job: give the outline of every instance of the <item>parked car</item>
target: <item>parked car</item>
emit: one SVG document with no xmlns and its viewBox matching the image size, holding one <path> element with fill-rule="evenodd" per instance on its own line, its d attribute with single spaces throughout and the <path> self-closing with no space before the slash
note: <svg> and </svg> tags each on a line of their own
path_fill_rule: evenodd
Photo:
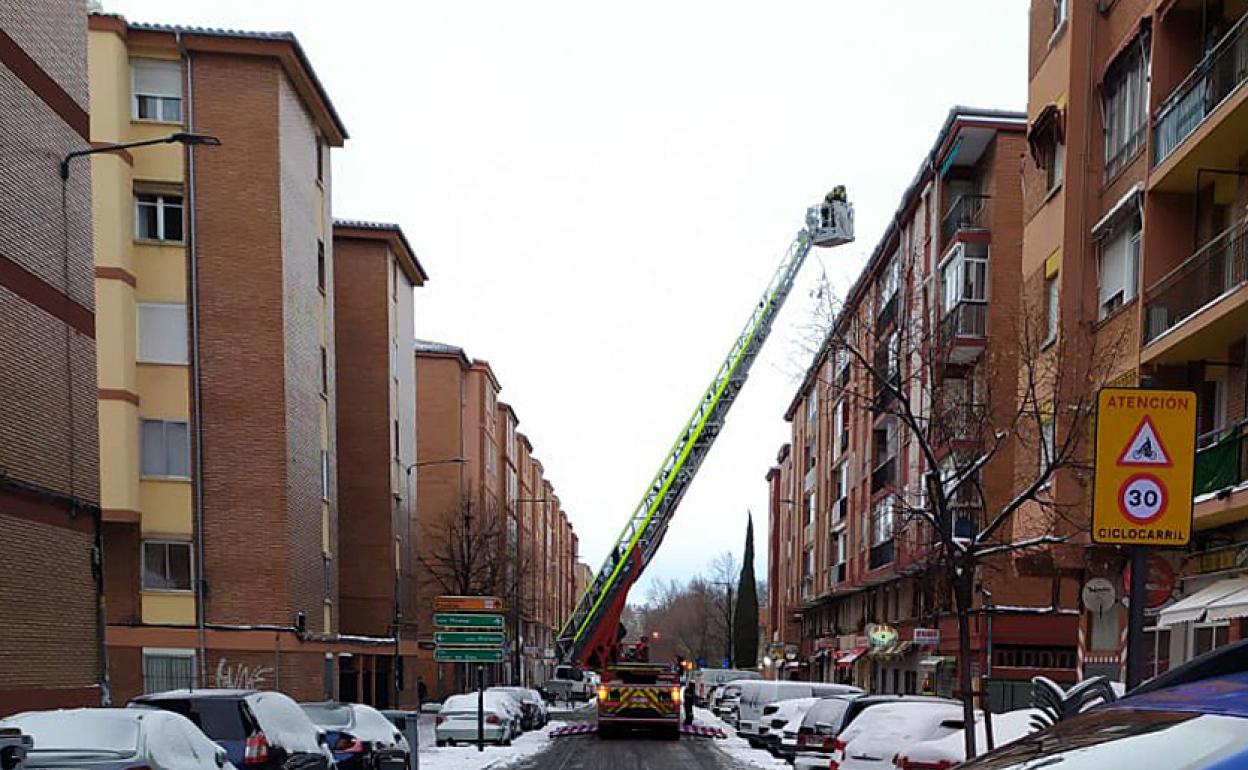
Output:
<svg viewBox="0 0 1248 770">
<path fill-rule="evenodd" d="M 754 747 L 759 748 L 763 746 L 759 733 L 762 710 L 766 705 L 780 701 L 816 696 L 863 693 L 861 689 L 847 685 L 790 681 L 751 680 L 737 682 L 741 692 L 737 705 L 737 733 Z"/>
<path fill-rule="evenodd" d="M 269 691 L 217 689 L 171 691 L 140 696 L 130 701 L 131 708 L 161 709 L 185 716 L 226 750 L 230 763 L 253 770 L 331 770 L 334 765 L 333 757 L 325 743 L 325 737 L 291 698 L 279 692 Z"/>
<path fill-rule="evenodd" d="M 225 750 L 211 740 L 191 721 L 177 714 L 163 711 L 104 708 L 83 708 L 67 710 L 25 712 L 0 720 L 0 727 L 16 728 L 32 739 L 33 745 L 28 749 L 26 767 L 74 770 L 123 770 L 141 768 L 152 770 L 234 770 Z"/>
<path fill-rule="evenodd" d="M 775 756 L 780 756 L 781 744 L 785 727 L 795 718 L 800 722 L 805 713 L 819 698 L 809 697 L 782 701 L 776 704 L 772 704 L 764 708 L 764 714 L 760 728 L 760 738 L 768 751 Z"/>
<path fill-rule="evenodd" d="M 406 766 L 409 752 L 407 740 L 399 729 L 379 711 L 367 705 L 326 702 L 300 704 L 304 712 L 314 724 L 325 733 L 326 741 L 340 770 L 402 770 Z"/>
<path fill-rule="evenodd" d="M 713 695 L 711 709 L 713 713 L 735 727 L 736 723 L 736 716 L 741 690 L 738 682 L 730 682 L 719 687 Z"/>
<path fill-rule="evenodd" d="M 522 715 L 522 728 L 527 731 L 542 728 L 548 721 L 548 710 L 544 700 L 539 692 L 529 688 L 510 686 L 497 686 L 488 688 L 487 692 L 498 692 L 512 696 L 520 704 Z"/>
<path fill-rule="evenodd" d="M 915 743 L 899 753 L 893 762 L 900 768 L 907 770 L 914 768 L 949 768 L 964 762 L 966 758 L 965 737 L 962 729 L 946 736 L 932 740 Z M 1036 709 L 1020 709 L 1004 713 L 992 715 L 992 729 L 994 746 L 1003 746 L 1038 730 L 1033 718 L 1042 713 Z M 977 715 L 975 727 L 977 756 L 988 751 L 987 736 L 987 721 L 980 711 Z"/>
<path fill-rule="evenodd" d="M 867 709 L 846 726 L 837 738 L 837 751 L 829 765 L 844 770 L 893 770 L 893 758 L 916 743 L 937 739 L 962 731 L 964 722 L 961 704 L 902 701 L 883 704 Z"/>
<path fill-rule="evenodd" d="M 842 726 L 845 715 L 852 702 L 870 696 L 841 695 L 822 697 L 805 712 L 799 724 L 791 723 L 785 727 L 782 739 L 782 753 L 797 767 L 806 770 L 826 770 L 832 758 L 836 736 Z M 792 754 L 787 753 L 791 744 Z"/>
<path fill-rule="evenodd" d="M 441 710 L 435 718 L 435 739 L 438 746 L 475 742 L 478 737 L 478 695 L 474 693 L 449 696 L 445 701 Z M 510 745 L 512 739 L 521 733 L 521 713 L 510 696 L 495 692 L 486 692 L 484 696 L 484 717 L 482 725 L 483 740 L 502 746 Z"/>
<path fill-rule="evenodd" d="M 690 676 L 695 684 L 695 705 L 704 707 L 710 704 L 713 690 L 731 681 L 746 680 L 762 680 L 762 675 L 756 671 L 729 669 L 698 669 L 691 672 Z"/>
<path fill-rule="evenodd" d="M 401 732 L 406 731 L 406 720 L 408 715 L 418 716 L 418 712 L 399 709 L 384 709 L 379 712 Z"/>
</svg>

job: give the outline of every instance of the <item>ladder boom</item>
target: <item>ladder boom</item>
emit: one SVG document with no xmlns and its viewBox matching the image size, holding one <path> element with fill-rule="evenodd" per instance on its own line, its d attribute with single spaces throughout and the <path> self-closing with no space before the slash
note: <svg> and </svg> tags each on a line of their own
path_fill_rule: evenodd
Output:
<svg viewBox="0 0 1248 770">
<path fill-rule="evenodd" d="M 679 503 L 701 467 L 766 340 L 812 246 L 836 246 L 853 240 L 853 211 L 841 192 L 838 199 L 831 194 L 822 206 L 814 207 L 807 213 L 807 226 L 798 232 L 760 299 L 718 370 L 625 525 L 602 568 L 579 599 L 575 609 L 558 636 L 557 645 L 560 657 L 594 669 L 604 666 L 617 639 L 617 625 L 627 592 L 657 552 Z"/>
</svg>

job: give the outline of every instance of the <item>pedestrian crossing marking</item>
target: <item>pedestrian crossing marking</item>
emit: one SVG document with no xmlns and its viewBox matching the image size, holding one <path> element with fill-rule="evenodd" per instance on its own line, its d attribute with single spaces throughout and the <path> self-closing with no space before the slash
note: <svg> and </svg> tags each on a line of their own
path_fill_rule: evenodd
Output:
<svg viewBox="0 0 1248 770">
<path fill-rule="evenodd" d="M 1142 420 L 1124 449 L 1117 462 L 1118 466 L 1151 466 L 1171 467 L 1173 463 L 1169 453 L 1166 449 L 1150 417 L 1146 415 Z"/>
</svg>

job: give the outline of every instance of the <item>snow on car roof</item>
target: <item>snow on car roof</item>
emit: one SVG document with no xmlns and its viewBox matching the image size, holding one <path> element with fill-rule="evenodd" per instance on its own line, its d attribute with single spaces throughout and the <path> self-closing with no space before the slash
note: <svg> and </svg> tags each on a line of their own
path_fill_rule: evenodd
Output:
<svg viewBox="0 0 1248 770">
<path fill-rule="evenodd" d="M 943 703 L 903 702 L 884 704 L 866 710 L 843 731 L 841 739 L 847 743 L 846 756 L 869 755 L 890 759 L 896 753 L 899 746 L 943 736 L 940 729 L 943 722 L 961 721 L 962 707 Z"/>
<path fill-rule="evenodd" d="M 959 729 L 950 735 L 909 745 L 900 752 L 900 756 L 913 763 L 921 762 L 935 764 L 943 760 L 959 763 L 965 760 L 965 739 L 963 731 Z M 1031 722 L 1032 717 L 1041 713 L 1038 709 L 1021 709 L 992 715 L 994 747 L 1003 746 L 1036 731 Z M 987 751 L 986 723 L 981 712 L 978 712 L 975 727 L 977 752 L 981 754 Z"/>
</svg>

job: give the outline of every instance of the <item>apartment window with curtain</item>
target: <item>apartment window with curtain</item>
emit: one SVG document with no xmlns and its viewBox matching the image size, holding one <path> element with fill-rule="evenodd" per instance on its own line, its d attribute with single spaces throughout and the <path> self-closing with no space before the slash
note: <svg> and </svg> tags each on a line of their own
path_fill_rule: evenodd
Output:
<svg viewBox="0 0 1248 770">
<path fill-rule="evenodd" d="M 1102 241 L 1098 262 L 1099 278 L 1098 296 L 1099 308 L 1099 318 L 1103 319 L 1135 298 L 1141 246 L 1141 224 L 1138 215 L 1130 217 L 1112 230 Z"/>
<path fill-rule="evenodd" d="M 1142 35 L 1118 56 L 1107 72 L 1102 87 L 1105 146 L 1105 178 L 1112 178 L 1144 149 L 1148 119 L 1148 36 Z"/>
<path fill-rule="evenodd" d="M 873 512 L 872 520 L 871 544 L 875 546 L 887 542 L 893 538 L 895 526 L 895 502 L 891 495 L 884 498 L 877 503 Z"/>
<path fill-rule="evenodd" d="M 142 551 L 142 586 L 144 590 L 171 591 L 192 591 L 193 572 L 192 567 L 191 543 L 182 541 L 144 540 Z"/>
<path fill-rule="evenodd" d="M 138 362 L 158 364 L 184 364 L 188 362 L 187 346 L 188 332 L 186 306 L 181 304 L 154 304 L 142 303 L 137 306 L 138 346 Z"/>
<path fill-rule="evenodd" d="M 135 206 L 135 238 L 139 240 L 149 240 L 181 243 L 184 237 L 183 218 L 183 196 L 179 193 L 153 192 L 138 190 L 134 194 Z"/>
<path fill-rule="evenodd" d="M 141 475 L 150 477 L 189 478 L 189 435 L 187 422 L 143 419 L 141 423 Z"/>
<path fill-rule="evenodd" d="M 135 59 L 131 61 L 132 119 L 177 123 L 182 123 L 182 69 L 180 60 Z"/>
<path fill-rule="evenodd" d="M 158 649 L 144 648 L 142 652 L 143 678 L 143 690 L 145 694 L 192 688 L 195 683 L 195 651 L 191 649 Z"/>
</svg>

